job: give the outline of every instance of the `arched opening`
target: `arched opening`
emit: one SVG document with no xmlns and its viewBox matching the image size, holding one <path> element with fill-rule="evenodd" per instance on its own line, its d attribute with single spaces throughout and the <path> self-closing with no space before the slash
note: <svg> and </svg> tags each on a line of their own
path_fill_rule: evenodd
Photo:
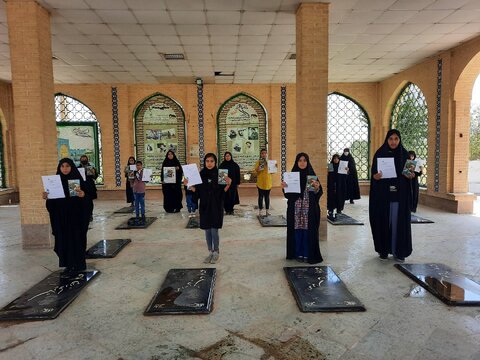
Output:
<svg viewBox="0 0 480 360">
<path fill-rule="evenodd" d="M 240 167 L 243 182 L 254 182 L 256 181 L 253 171 L 254 166 L 259 157 L 260 149 L 267 148 L 267 114 L 264 106 L 256 99 L 251 96 L 244 93 L 239 93 L 226 100 L 221 106 L 217 114 L 218 144 L 218 155 L 220 162 L 223 158 L 223 154 L 227 151 L 231 152 L 234 160 Z"/>
<path fill-rule="evenodd" d="M 167 151 L 172 150 L 182 164 L 186 162 L 186 138 L 185 115 L 181 106 L 173 99 L 165 95 L 157 93 L 148 97 L 137 106 L 134 113 L 135 145 L 136 158 L 142 161 L 144 168 L 152 169 L 152 175 L 150 184 L 161 184 L 161 167 L 166 155 Z"/>
<path fill-rule="evenodd" d="M 480 75 L 478 75 L 474 84 L 472 94 L 470 112 L 471 116 L 470 123 L 469 162 L 469 171 L 468 175 L 469 191 L 480 195 Z"/>
<path fill-rule="evenodd" d="M 359 179 L 364 180 L 369 179 L 369 159 L 370 137 L 370 128 L 368 115 L 360 105 L 353 100 L 339 93 L 334 92 L 328 96 L 328 109 L 327 113 L 328 119 L 328 137 L 327 141 L 328 147 L 328 163 L 335 153 L 341 154 L 344 148 L 349 148 L 351 153 L 355 160 Z"/>
<path fill-rule="evenodd" d="M 403 146 L 409 151 L 415 151 L 418 159 L 427 161 L 428 151 L 428 110 L 425 96 L 419 87 L 413 83 L 407 83 L 398 96 L 392 109 L 390 121 L 390 128 L 398 129 L 401 133 Z M 427 182 L 427 172 L 428 162 L 425 162 L 423 174 L 419 178 L 419 186 L 426 188 Z"/>
<path fill-rule="evenodd" d="M 57 140 L 58 158 L 70 157 L 78 167 L 81 155 L 87 155 L 91 164 L 98 170 L 97 184 L 103 184 L 104 180 L 103 171 L 102 153 L 101 138 L 101 130 L 94 112 L 87 106 L 78 100 L 62 93 L 55 94 L 55 116 L 57 124 Z"/>
</svg>

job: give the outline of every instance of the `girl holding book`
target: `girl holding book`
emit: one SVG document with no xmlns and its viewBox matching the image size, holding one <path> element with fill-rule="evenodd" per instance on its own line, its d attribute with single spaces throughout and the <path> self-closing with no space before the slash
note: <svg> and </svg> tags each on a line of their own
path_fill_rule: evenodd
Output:
<svg viewBox="0 0 480 360">
<path fill-rule="evenodd" d="M 77 168 L 72 160 L 68 158 L 64 158 L 59 161 L 56 174 L 61 176 L 60 177 L 65 197 L 56 199 L 48 199 L 48 193 L 44 192 L 43 197 L 46 201 L 46 207 L 48 211 L 53 234 L 55 239 L 54 250 L 59 259 L 59 266 L 64 267 L 66 272 L 81 271 L 86 270 L 85 252 L 86 254 L 87 235 L 89 219 L 89 205 L 86 196 L 86 184 Z"/>
<path fill-rule="evenodd" d="M 231 183 L 231 178 L 225 177 L 226 185 L 219 185 L 218 179 L 217 156 L 212 153 L 207 153 L 204 158 L 204 166 L 200 173 L 202 183 L 189 188 L 195 193 L 199 200 L 200 228 L 205 230 L 206 239 L 209 255 L 205 258 L 204 263 L 216 263 L 219 258 L 219 235 L 218 231 L 223 225 L 224 207 L 223 209 L 224 193 L 229 190 Z M 188 187 L 188 179 L 185 179 L 183 183 Z"/>
<path fill-rule="evenodd" d="M 309 156 L 305 153 L 299 153 L 296 157 L 294 166 L 291 171 L 300 173 L 300 193 L 283 193 L 288 200 L 287 205 L 287 240 L 286 259 L 296 259 L 301 262 L 307 262 L 312 264 L 321 263 L 323 259 L 320 252 L 319 241 L 320 210 L 319 201 L 323 193 L 322 187 L 309 160 Z M 282 188 L 285 189 L 288 185 L 282 181 Z M 309 186 L 306 185 L 308 180 Z"/>
<path fill-rule="evenodd" d="M 420 172 L 413 171 L 414 176 L 411 181 L 411 191 L 412 195 L 411 208 L 411 212 L 415 213 L 417 209 L 419 197 L 419 186 L 418 177 L 422 175 L 422 174 L 421 170 Z M 416 155 L 415 151 L 408 151 L 409 159 L 412 160 L 416 160 Z M 419 168 L 422 169 L 422 167 Z"/>
<path fill-rule="evenodd" d="M 269 215 L 270 196 L 270 192 L 272 187 L 272 179 L 271 175 L 268 171 L 267 149 L 261 149 L 260 154 L 260 159 L 256 163 L 254 169 L 257 175 L 257 180 L 256 184 L 258 191 L 258 200 L 259 216 L 262 216 L 263 204 L 263 199 L 265 199 L 265 216 Z"/>
<path fill-rule="evenodd" d="M 240 183 L 241 176 L 240 175 L 240 168 L 238 164 L 233 160 L 231 153 L 227 151 L 224 155 L 224 161 L 220 164 L 219 169 L 228 169 L 228 177 L 232 178 L 231 184 L 228 190 L 225 195 L 224 205 L 225 211 L 227 215 L 234 215 L 234 206 L 239 203 L 238 186 Z"/>
<path fill-rule="evenodd" d="M 394 128 L 387 132 L 384 143 L 375 153 L 372 164 L 369 204 L 369 216 L 375 250 L 379 254 L 380 260 L 386 260 L 391 253 L 397 261 L 401 262 L 412 253 L 411 224 L 411 215 L 410 211 L 411 197 L 410 185 L 412 176 L 403 174 L 403 170 L 408 157 L 407 150 L 402 146 L 400 132 Z M 394 168 L 396 176 L 384 178 L 381 169 L 378 169 L 378 159 L 393 158 Z"/>
<path fill-rule="evenodd" d="M 130 156 L 128 160 L 127 164 L 124 170 L 126 181 L 126 201 L 131 204 L 131 207 L 134 207 L 134 202 L 133 189 L 132 189 L 130 181 L 133 180 L 134 172 L 136 170 L 130 168 L 131 166 L 135 167 L 136 163 L 135 157 L 131 156 Z"/>
<path fill-rule="evenodd" d="M 334 154 L 329 165 L 328 171 L 327 182 L 327 207 L 328 213 L 327 217 L 332 221 L 336 221 L 336 215 L 334 215 L 334 211 L 336 208 L 336 214 L 341 214 L 344 207 L 347 183 L 347 175 L 343 174 L 339 174 L 338 171 L 340 161 L 340 157 L 338 154 Z"/>
<path fill-rule="evenodd" d="M 183 206 L 182 203 L 183 196 L 182 189 L 182 179 L 183 171 L 180 163 L 175 154 L 171 149 L 166 154 L 165 158 L 162 164 L 161 177 L 162 182 L 163 204 L 164 210 L 168 213 L 178 213 Z M 167 179 L 168 176 L 175 177 L 174 182 L 169 182 Z M 170 174 L 167 170 L 171 170 Z"/>
</svg>

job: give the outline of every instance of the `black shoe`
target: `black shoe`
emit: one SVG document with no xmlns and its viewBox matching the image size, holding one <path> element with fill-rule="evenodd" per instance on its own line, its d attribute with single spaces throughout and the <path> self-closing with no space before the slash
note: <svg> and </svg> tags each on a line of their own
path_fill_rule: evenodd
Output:
<svg viewBox="0 0 480 360">
<path fill-rule="evenodd" d="M 380 254 L 379 257 L 381 260 L 387 260 L 388 258 L 388 254 Z"/>
<path fill-rule="evenodd" d="M 350 201 L 350 204 L 354 204 L 354 200 L 352 198 Z"/>
<path fill-rule="evenodd" d="M 337 210 L 337 215 L 340 214 L 342 214 L 342 211 Z"/>
</svg>

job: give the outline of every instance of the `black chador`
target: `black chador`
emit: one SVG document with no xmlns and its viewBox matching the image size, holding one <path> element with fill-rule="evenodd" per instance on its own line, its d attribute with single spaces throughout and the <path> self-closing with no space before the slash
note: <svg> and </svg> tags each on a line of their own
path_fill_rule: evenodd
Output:
<svg viewBox="0 0 480 360">
<path fill-rule="evenodd" d="M 182 207 L 183 207 L 182 202 L 183 197 L 182 188 L 182 179 L 183 171 L 181 165 L 174 152 L 170 150 L 168 151 L 162 164 L 161 178 L 162 182 L 163 204 L 164 210 L 169 213 L 179 212 Z M 164 183 L 164 167 L 175 167 L 175 183 Z M 169 158 L 169 154 L 173 155 L 172 159 Z"/>
<path fill-rule="evenodd" d="M 60 176 L 65 195 L 65 198 L 46 200 L 46 207 L 49 213 L 52 230 L 55 240 L 54 250 L 59 259 L 59 266 L 72 271 L 80 271 L 86 268 L 85 254 L 86 250 L 88 225 L 90 216 L 87 197 L 70 196 L 68 180 L 75 180 L 79 181 L 81 189 L 86 192 L 86 185 L 74 163 L 71 159 L 65 158 L 59 161 L 56 174 Z M 68 163 L 71 168 L 70 173 L 66 175 L 62 174 L 60 168 L 63 163 Z"/>
<path fill-rule="evenodd" d="M 346 189 L 345 200 L 350 200 L 350 204 L 354 202 L 354 200 L 360 199 L 360 191 L 358 177 L 358 173 L 356 167 L 355 161 L 353 157 L 350 152 L 349 148 L 345 148 L 343 153 L 340 157 L 340 161 L 348 161 L 348 167 L 349 171 L 346 180 Z"/>
<path fill-rule="evenodd" d="M 238 164 L 234 161 L 231 153 L 227 151 L 224 155 L 224 161 L 220 164 L 219 169 L 228 169 L 228 175 L 231 179 L 231 184 L 228 190 L 225 194 L 224 204 L 225 212 L 228 214 L 233 214 L 234 206 L 239 203 L 238 186 L 241 180 L 240 172 L 240 168 Z M 227 155 L 229 155 L 229 160 L 226 159 Z"/>
<path fill-rule="evenodd" d="M 338 173 L 339 163 L 339 154 L 334 154 L 329 165 L 329 170 L 327 178 L 327 201 L 328 217 L 333 221 L 333 212 L 336 208 L 337 213 L 340 214 L 342 213 L 344 207 L 346 190 L 346 183 L 347 175 Z"/>
<path fill-rule="evenodd" d="M 375 153 L 372 164 L 369 205 L 369 216 L 373 239 L 376 253 L 379 253 L 381 258 L 386 258 L 389 254 L 393 254 L 396 258 L 401 260 L 410 255 L 412 251 L 411 224 L 410 208 L 411 198 L 411 193 L 410 180 L 401 173 L 408 157 L 408 153 L 402 145 L 400 134 L 398 130 L 393 129 L 388 132 L 384 143 Z M 378 158 L 393 158 L 397 177 L 375 180 L 374 175 L 379 172 L 377 168 L 378 162 Z M 394 138 L 398 136 L 399 142 L 397 147 L 391 148 L 388 142 L 390 137 Z"/>
</svg>

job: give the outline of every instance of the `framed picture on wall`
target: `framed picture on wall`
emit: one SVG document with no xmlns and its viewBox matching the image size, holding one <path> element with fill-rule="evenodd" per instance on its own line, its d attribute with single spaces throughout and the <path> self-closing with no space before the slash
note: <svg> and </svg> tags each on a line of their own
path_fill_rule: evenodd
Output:
<svg viewBox="0 0 480 360">
<path fill-rule="evenodd" d="M 95 122 L 56 122 L 57 132 L 57 142 L 58 158 L 59 160 L 66 157 L 72 159 L 77 167 L 80 163 L 80 156 L 85 155 L 88 157 L 90 164 L 98 170 L 99 168 L 99 157 L 98 134 L 98 124 Z"/>
</svg>

